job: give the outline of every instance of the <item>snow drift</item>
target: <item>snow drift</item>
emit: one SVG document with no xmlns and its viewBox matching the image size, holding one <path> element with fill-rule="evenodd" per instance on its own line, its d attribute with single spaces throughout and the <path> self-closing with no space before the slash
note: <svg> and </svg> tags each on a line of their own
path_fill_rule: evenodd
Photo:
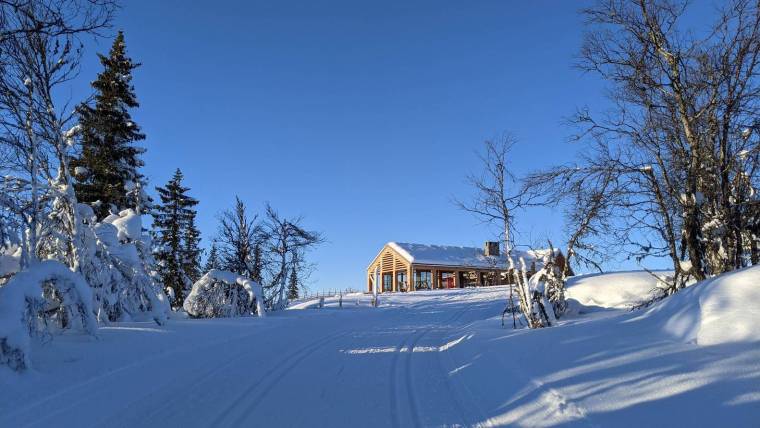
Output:
<svg viewBox="0 0 760 428">
<path fill-rule="evenodd" d="M 664 332 L 680 340 L 706 346 L 727 343 L 760 341 L 760 306 L 760 266 L 755 266 L 720 275 L 693 285 L 659 303 L 646 311 L 640 318 L 649 318 L 662 327 Z"/>
<path fill-rule="evenodd" d="M 630 272 L 618 272 L 595 274 L 580 275 L 568 278 L 566 286 L 566 298 L 573 299 L 585 306 L 594 306 L 604 308 L 627 309 L 647 299 L 658 286 L 659 281 L 657 277 L 645 271 L 632 271 Z M 655 274 L 664 277 L 668 272 L 658 270 Z"/>
<path fill-rule="evenodd" d="M 261 286 L 248 278 L 236 274 L 232 272 L 212 269 L 202 277 L 194 284 L 190 293 L 183 303 L 183 307 L 188 314 L 194 317 L 204 318 L 235 317 L 253 314 L 254 309 L 259 316 L 265 316 L 263 304 L 263 294 Z"/>
</svg>

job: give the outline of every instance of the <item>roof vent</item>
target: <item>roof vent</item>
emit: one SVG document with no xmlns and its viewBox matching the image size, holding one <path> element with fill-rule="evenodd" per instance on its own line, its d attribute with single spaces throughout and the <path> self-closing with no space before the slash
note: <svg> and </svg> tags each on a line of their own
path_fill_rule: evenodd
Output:
<svg viewBox="0 0 760 428">
<path fill-rule="evenodd" d="M 498 242 L 490 241 L 486 241 L 484 247 L 484 252 L 485 256 L 499 256 L 499 244 Z"/>
</svg>

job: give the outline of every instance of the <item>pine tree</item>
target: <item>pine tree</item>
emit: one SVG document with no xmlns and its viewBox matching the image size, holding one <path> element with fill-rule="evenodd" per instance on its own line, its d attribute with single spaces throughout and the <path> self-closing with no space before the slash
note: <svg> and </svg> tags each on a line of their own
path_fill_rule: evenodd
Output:
<svg viewBox="0 0 760 428">
<path fill-rule="evenodd" d="M 263 238 L 260 233 L 257 233 L 255 240 L 251 266 L 251 279 L 256 282 L 260 284 L 262 283 L 263 261 L 263 255 L 262 246 Z"/>
<path fill-rule="evenodd" d="M 183 270 L 189 279 L 191 284 L 195 283 L 201 276 L 201 261 L 202 251 L 199 245 L 201 240 L 200 236 L 200 232 L 195 224 L 196 212 L 191 209 L 183 235 L 184 240 L 183 249 Z"/>
<path fill-rule="evenodd" d="M 118 32 L 108 56 L 98 54 L 104 69 L 91 84 L 96 91 L 94 107 L 87 104 L 81 104 L 77 109 L 80 118 L 81 132 L 81 152 L 78 158 L 72 159 L 70 166 L 76 180 L 75 187 L 76 193 L 80 201 L 94 205 L 99 218 L 106 217 L 113 206 L 117 211 L 128 208 L 132 208 L 139 213 L 145 207 L 150 207 L 150 199 L 143 192 L 146 186 L 145 179 L 138 171 L 143 165 L 140 155 L 146 150 L 133 144 L 146 138 L 140 131 L 140 127 L 132 120 L 128 110 L 139 106 L 131 83 L 132 71 L 140 65 L 127 57 L 123 33 Z"/>
<path fill-rule="evenodd" d="M 154 219 L 154 227 L 157 233 L 157 246 L 156 257 L 158 261 L 158 271 L 164 285 L 167 289 L 171 289 L 174 295 L 173 303 L 175 307 L 181 306 L 185 296 L 185 292 L 192 284 L 192 278 L 188 271 L 192 274 L 193 270 L 197 271 L 200 254 L 197 245 L 200 239 L 194 224 L 195 212 L 192 208 L 199 202 L 187 195 L 188 188 L 182 185 L 183 175 L 178 168 L 174 175 L 165 187 L 156 187 L 162 202 L 155 208 Z"/>
<path fill-rule="evenodd" d="M 212 270 L 217 269 L 221 269 L 221 262 L 219 257 L 218 250 L 216 242 L 213 242 L 203 270 L 205 274 L 206 273 Z"/>
<path fill-rule="evenodd" d="M 298 298 L 299 294 L 297 264 L 293 262 L 291 269 L 289 277 L 288 292 L 287 296 L 290 301 Z"/>
</svg>

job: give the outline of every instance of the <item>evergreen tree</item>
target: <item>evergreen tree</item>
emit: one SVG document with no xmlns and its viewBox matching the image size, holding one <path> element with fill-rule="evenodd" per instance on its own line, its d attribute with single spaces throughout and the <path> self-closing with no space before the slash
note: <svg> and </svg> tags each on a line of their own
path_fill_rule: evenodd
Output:
<svg viewBox="0 0 760 428">
<path fill-rule="evenodd" d="M 290 275 L 289 276 L 288 291 L 287 295 L 289 300 L 298 299 L 299 295 L 297 264 L 293 263 L 291 267 Z"/>
<path fill-rule="evenodd" d="M 77 107 L 81 128 L 81 152 L 78 158 L 73 159 L 70 163 L 75 180 L 75 190 L 80 201 L 94 205 L 99 218 L 106 217 L 113 206 L 117 211 L 128 208 L 133 208 L 139 213 L 146 207 L 150 207 L 150 198 L 145 195 L 144 190 L 146 186 L 145 179 L 137 170 L 144 165 L 140 157 L 146 149 L 135 146 L 135 142 L 144 140 L 145 135 L 140 132 L 140 127 L 132 120 L 128 110 L 139 106 L 131 83 L 132 71 L 141 64 L 134 63 L 127 56 L 123 33 L 119 31 L 108 56 L 99 55 L 103 70 L 91 84 L 95 91 L 95 105 L 83 104 Z"/>
<path fill-rule="evenodd" d="M 207 259 L 204 268 L 204 273 L 208 272 L 215 269 L 221 269 L 221 262 L 219 257 L 218 250 L 216 242 L 213 242 Z"/>
<path fill-rule="evenodd" d="M 158 271 L 165 287 L 172 290 L 174 296 L 173 303 L 175 307 L 180 307 L 184 299 L 186 290 L 192 286 L 192 274 L 197 274 L 200 252 L 197 246 L 200 239 L 194 224 L 195 212 L 192 208 L 199 202 L 187 195 L 188 188 L 182 185 L 183 175 L 178 168 L 174 175 L 165 187 L 157 187 L 161 202 L 156 208 L 154 214 L 154 227 L 157 233 L 157 244 L 156 257 L 158 261 Z"/>
<path fill-rule="evenodd" d="M 261 233 L 257 233 L 255 240 L 253 253 L 251 265 L 251 279 L 256 282 L 260 284 L 262 283 L 263 261 L 263 256 L 262 245 L 264 238 Z"/>
<path fill-rule="evenodd" d="M 200 233 L 195 223 L 196 211 L 190 210 L 186 226 L 183 232 L 184 237 L 183 256 L 183 270 L 189 279 L 191 284 L 195 283 L 201 276 L 201 259 L 202 251 L 199 245 L 201 240 Z"/>
</svg>

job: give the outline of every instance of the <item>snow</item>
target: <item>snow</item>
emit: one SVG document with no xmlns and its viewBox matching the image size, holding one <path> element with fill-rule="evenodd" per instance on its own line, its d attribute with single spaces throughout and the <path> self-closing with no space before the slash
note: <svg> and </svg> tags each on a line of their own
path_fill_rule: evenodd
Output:
<svg viewBox="0 0 760 428">
<path fill-rule="evenodd" d="M 645 271 L 636 271 L 632 272 L 619 272 L 613 273 L 580 275 L 569 278 L 567 282 L 565 295 L 567 299 L 572 299 L 585 306 L 590 307 L 628 309 L 648 298 L 658 285 L 658 278 Z M 672 272 L 666 271 L 656 271 L 653 273 L 663 278 Z"/>
<path fill-rule="evenodd" d="M 212 269 L 202 277 L 193 285 L 190 293 L 183 303 L 183 308 L 190 316 L 207 318 L 222 317 L 232 317 L 250 314 L 251 304 L 255 302 L 257 314 L 262 317 L 266 315 L 263 305 L 263 290 L 259 284 L 243 276 L 227 271 Z M 240 287 L 247 299 L 242 302 L 237 300 L 238 295 L 234 289 L 228 289 L 224 287 L 219 287 L 220 283 L 229 286 Z"/>
<path fill-rule="evenodd" d="M 483 268 L 506 267 L 508 263 L 504 255 L 496 256 L 485 256 L 483 249 L 472 247 L 451 246 L 390 242 L 386 244 L 410 263 Z M 512 255 L 515 259 L 524 258 L 530 267 L 531 262 L 535 262 L 537 270 L 542 266 L 544 257 L 549 254 L 549 249 L 543 250 L 531 250 L 525 251 L 513 250 Z"/>
<path fill-rule="evenodd" d="M 758 304 L 760 297 L 760 265 L 728 273 L 688 288 L 664 301 L 659 305 L 647 311 L 642 317 L 654 319 L 663 324 L 664 331 L 683 341 L 705 346 L 741 342 L 760 342 L 760 308 Z"/>
<path fill-rule="evenodd" d="M 0 278 L 19 271 L 20 266 L 21 252 L 21 248 L 17 246 L 11 246 L 5 249 L 0 248 Z"/>
<path fill-rule="evenodd" d="M 39 325 L 35 320 L 30 320 L 30 312 L 43 310 L 41 305 L 49 301 L 43 288 L 46 283 L 53 281 L 56 294 L 60 300 L 60 306 L 66 308 L 66 318 L 70 328 L 76 328 L 90 334 L 94 334 L 96 330 L 95 320 L 91 304 L 92 296 L 90 288 L 81 276 L 69 270 L 65 265 L 53 260 L 45 260 L 34 265 L 32 269 L 15 274 L 7 284 L 0 288 L 0 366 L 9 366 L 16 370 L 24 370 L 30 367 L 29 353 L 30 345 L 30 335 L 39 331 L 44 334 L 51 334 L 51 327 L 46 324 Z"/>
<path fill-rule="evenodd" d="M 492 287 L 382 294 L 379 308 L 372 308 L 372 294 L 344 294 L 342 310 L 338 308 L 338 298 L 326 298 L 323 310 L 303 303 L 302 308 L 270 313 L 268 318 L 171 319 L 161 328 L 152 323 L 117 323 L 99 329 L 99 341 L 83 341 L 76 335 L 63 335 L 46 344 L 33 343 L 33 372 L 20 375 L 0 367 L 0 426 L 301 426 L 567 426 L 715 426 L 756 427 L 760 408 L 760 338 L 748 327 L 760 323 L 756 306 L 760 268 L 751 268 L 691 287 L 643 311 L 612 310 L 562 319 L 558 326 L 536 330 L 501 328 L 500 316 L 508 289 Z M 604 285 L 607 279 L 632 291 L 646 281 L 643 272 L 578 277 L 570 289 Z M 699 327 L 679 336 L 671 321 L 690 316 Z M 729 340 L 715 340 L 722 324 Z M 616 295 L 610 290 L 601 290 L 611 298 Z"/>
<path fill-rule="evenodd" d="M 117 236 L 120 241 L 134 241 L 140 239 L 142 232 L 142 227 L 141 216 L 131 209 L 122 210 L 118 215 L 110 215 L 102 222 L 112 224 L 117 230 Z"/>
</svg>

